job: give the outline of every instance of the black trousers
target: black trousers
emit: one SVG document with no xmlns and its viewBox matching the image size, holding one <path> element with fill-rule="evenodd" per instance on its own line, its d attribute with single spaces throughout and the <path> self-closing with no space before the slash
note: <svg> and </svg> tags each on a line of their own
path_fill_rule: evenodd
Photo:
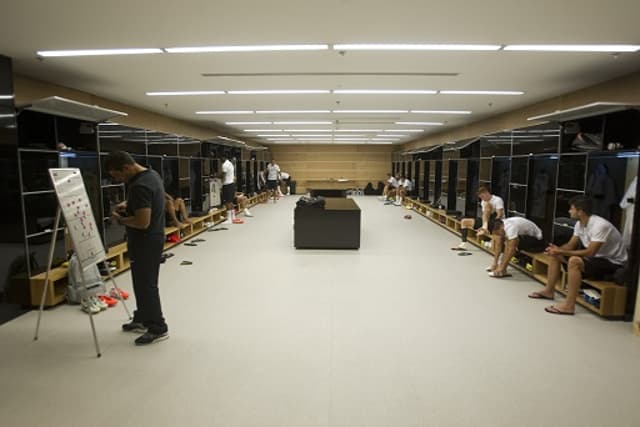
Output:
<svg viewBox="0 0 640 427">
<path fill-rule="evenodd" d="M 128 233 L 128 251 L 130 258 L 133 287 L 137 303 L 137 309 L 134 313 L 133 321 L 141 323 L 152 333 L 163 333 L 168 331 L 168 327 L 163 317 L 158 286 L 158 280 L 161 256 L 165 240 L 164 234 L 138 234 Z"/>
</svg>

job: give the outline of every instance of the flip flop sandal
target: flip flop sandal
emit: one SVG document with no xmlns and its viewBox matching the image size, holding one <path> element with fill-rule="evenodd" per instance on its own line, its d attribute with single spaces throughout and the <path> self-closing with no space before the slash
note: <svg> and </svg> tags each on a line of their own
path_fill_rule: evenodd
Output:
<svg viewBox="0 0 640 427">
<path fill-rule="evenodd" d="M 456 251 L 466 251 L 466 249 L 461 248 L 457 247 L 454 247 L 450 248 L 451 250 Z"/>
<path fill-rule="evenodd" d="M 469 256 L 473 254 L 470 252 L 461 252 L 457 254 L 459 255 L 457 256 Z"/>
<path fill-rule="evenodd" d="M 552 300 L 555 298 L 551 298 L 544 295 L 538 292 L 533 292 L 533 293 L 528 295 L 528 298 L 533 299 L 543 299 Z"/>
<path fill-rule="evenodd" d="M 207 240 L 199 238 L 197 239 L 195 239 L 191 242 L 197 243 L 201 242 L 205 242 Z"/>
<path fill-rule="evenodd" d="M 489 277 L 496 278 L 501 278 L 512 277 L 512 275 L 508 273 L 507 273 L 500 275 L 499 275 L 494 272 L 490 272 L 488 275 Z"/>
<path fill-rule="evenodd" d="M 567 312 L 561 311 L 553 306 L 548 306 L 550 307 L 545 307 L 545 310 L 547 313 L 559 315 L 574 315 L 574 312 Z"/>
<path fill-rule="evenodd" d="M 184 246 L 199 246 L 195 243 L 184 243 Z"/>
<path fill-rule="evenodd" d="M 221 227 L 219 228 L 213 228 L 206 230 L 209 232 L 213 232 L 225 230 L 227 230 L 229 229 L 225 227 Z"/>
<path fill-rule="evenodd" d="M 191 265 L 194 263 L 190 261 L 185 261 L 187 260 L 183 261 L 179 264 L 182 265 Z"/>
</svg>

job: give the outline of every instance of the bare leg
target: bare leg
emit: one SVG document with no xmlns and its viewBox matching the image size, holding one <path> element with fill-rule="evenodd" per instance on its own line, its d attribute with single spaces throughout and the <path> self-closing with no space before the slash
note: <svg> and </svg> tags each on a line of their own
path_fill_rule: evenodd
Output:
<svg viewBox="0 0 640 427">
<path fill-rule="evenodd" d="M 176 211 L 175 204 L 173 200 L 167 200 L 165 204 L 165 209 L 166 213 L 168 213 L 171 219 L 171 223 L 167 225 L 171 226 L 174 226 L 180 228 L 182 227 L 182 225 L 178 220 L 176 215 Z"/>
<path fill-rule="evenodd" d="M 175 210 L 180 212 L 182 218 L 185 223 L 189 223 L 192 222 L 188 219 L 188 215 L 186 210 L 186 206 L 184 200 L 181 198 L 177 198 L 175 201 Z"/>
<path fill-rule="evenodd" d="M 584 262 L 581 257 L 573 256 L 568 259 L 568 292 L 566 300 L 562 304 L 558 304 L 554 307 L 563 312 L 574 312 L 579 289 L 580 289 L 582 280 L 582 273 L 584 269 Z"/>
<path fill-rule="evenodd" d="M 549 255 L 549 262 L 547 274 L 547 284 L 544 290 L 537 293 L 549 298 L 553 298 L 555 294 L 555 286 L 561 276 L 561 264 L 564 258 L 558 255 Z"/>
</svg>

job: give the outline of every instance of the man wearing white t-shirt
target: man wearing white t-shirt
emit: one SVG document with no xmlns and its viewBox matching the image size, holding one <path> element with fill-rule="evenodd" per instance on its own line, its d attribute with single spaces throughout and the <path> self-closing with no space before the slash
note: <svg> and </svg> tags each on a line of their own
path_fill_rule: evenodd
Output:
<svg viewBox="0 0 640 427">
<path fill-rule="evenodd" d="M 393 200 L 398 194 L 398 190 L 401 184 L 400 178 L 400 174 L 396 174 L 396 176 L 391 176 L 390 180 L 388 180 L 389 186 L 389 188 L 386 196 L 387 198 L 385 204 L 393 204 Z"/>
<path fill-rule="evenodd" d="M 477 235 L 489 235 L 493 229 L 494 220 L 504 218 L 504 203 L 503 199 L 496 195 L 491 194 L 486 186 L 480 186 L 477 193 L 478 196 L 481 200 L 482 214 L 482 218 L 463 218 L 461 221 L 461 235 L 462 241 L 459 246 L 451 249 L 456 250 L 467 250 L 467 238 L 469 230 L 476 229 Z"/>
<path fill-rule="evenodd" d="M 494 246 L 494 258 L 492 266 L 488 268 L 490 277 L 498 278 L 505 277 L 509 263 L 512 258 L 518 249 L 533 252 L 540 252 L 544 250 L 545 246 L 541 229 L 533 222 L 525 218 L 515 216 L 503 220 L 495 219 L 492 234 Z"/>
<path fill-rule="evenodd" d="M 223 185 L 222 190 L 222 200 L 226 207 L 227 213 L 225 224 L 231 224 L 235 219 L 233 201 L 234 203 L 235 191 L 235 167 L 226 154 L 223 154 L 222 175 L 223 173 L 222 182 Z"/>
<path fill-rule="evenodd" d="M 280 169 L 273 158 L 267 166 L 267 188 L 270 193 L 273 197 L 275 203 L 277 199 L 277 192 L 278 184 L 280 176 Z"/>
<path fill-rule="evenodd" d="M 383 189 L 382 196 L 379 200 L 386 200 L 392 188 L 395 181 L 395 177 L 390 173 L 387 173 L 387 177 L 384 188 Z"/>
<path fill-rule="evenodd" d="M 413 184 L 411 180 L 406 176 L 402 175 L 399 182 L 398 193 L 396 199 L 395 205 L 400 206 L 404 198 L 408 194 L 413 190 Z"/>
<path fill-rule="evenodd" d="M 566 261 L 568 266 L 568 292 L 566 300 L 562 303 L 546 307 L 545 311 L 554 314 L 574 314 L 576 300 L 583 276 L 586 278 L 601 279 L 606 275 L 612 274 L 626 263 L 627 257 L 621 234 L 610 222 L 601 217 L 591 214 L 592 202 L 587 196 L 576 196 L 570 200 L 570 206 L 569 213 L 572 218 L 578 220 L 574 228 L 574 234 L 568 243 L 559 247 L 551 243 L 545 251 L 550 256 L 547 277 L 547 284 L 544 290 L 530 294 L 528 298 L 541 299 L 554 299 L 555 285 L 561 276 L 561 263 Z M 578 249 L 580 244 L 585 249 Z"/>
</svg>

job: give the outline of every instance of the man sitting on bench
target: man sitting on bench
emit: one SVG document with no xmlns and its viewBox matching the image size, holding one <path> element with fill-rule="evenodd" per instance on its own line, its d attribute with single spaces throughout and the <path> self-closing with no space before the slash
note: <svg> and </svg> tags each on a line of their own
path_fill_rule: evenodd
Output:
<svg viewBox="0 0 640 427">
<path fill-rule="evenodd" d="M 494 223 L 494 227 L 492 232 L 494 253 L 494 257 L 493 264 L 487 268 L 491 277 L 499 278 L 507 276 L 507 268 L 512 257 L 516 254 L 517 250 L 522 250 L 532 252 L 542 252 L 545 248 L 542 231 L 536 224 L 529 220 L 521 217 L 514 216 L 503 220 L 497 219 Z"/>
<path fill-rule="evenodd" d="M 612 274 L 627 261 L 627 253 L 620 233 L 610 222 L 599 216 L 592 214 L 592 202 L 587 196 L 576 196 L 570 200 L 569 216 L 577 221 L 574 228 L 574 233 L 569 242 L 559 247 L 550 243 L 545 251 L 549 256 L 549 262 L 547 276 L 547 284 L 544 291 L 530 293 L 528 298 L 541 299 L 554 299 L 555 285 L 561 276 L 561 263 L 566 262 L 568 266 L 568 292 L 566 300 L 562 303 L 546 307 L 545 311 L 554 314 L 564 314 L 573 315 L 576 301 L 583 277 L 594 279 L 602 279 L 604 275 Z M 579 244 L 582 244 L 583 249 L 579 249 Z"/>
<path fill-rule="evenodd" d="M 185 223 L 189 223 L 191 222 L 188 217 L 184 200 L 182 198 L 178 197 L 174 199 L 172 196 L 165 192 L 165 205 L 166 225 L 181 228 L 185 226 L 184 222 Z"/>
<path fill-rule="evenodd" d="M 248 203 L 249 199 L 248 198 L 244 193 L 240 192 L 235 192 L 234 201 L 237 206 L 237 213 L 243 213 L 247 217 L 254 217 L 251 213 L 248 208 Z"/>
<path fill-rule="evenodd" d="M 478 196 L 481 200 L 482 214 L 482 218 L 463 218 L 460 223 L 461 225 L 461 235 L 462 241 L 459 246 L 451 249 L 456 250 L 461 250 L 463 251 L 467 249 L 467 239 L 469 230 L 476 229 L 478 235 L 489 235 L 493 228 L 493 224 L 495 220 L 504 218 L 504 203 L 503 199 L 490 193 L 488 188 L 484 186 L 480 186 L 477 193 Z"/>
</svg>

